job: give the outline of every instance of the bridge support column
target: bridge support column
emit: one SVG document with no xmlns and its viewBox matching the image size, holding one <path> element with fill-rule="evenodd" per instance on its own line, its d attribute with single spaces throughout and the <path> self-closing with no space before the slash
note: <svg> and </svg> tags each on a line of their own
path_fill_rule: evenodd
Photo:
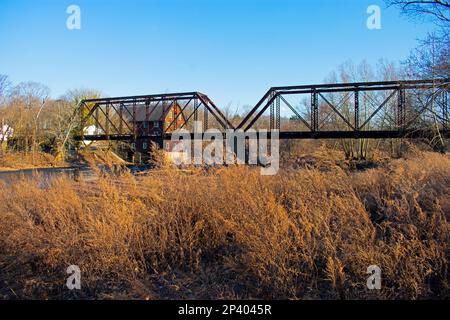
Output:
<svg viewBox="0 0 450 320">
<path fill-rule="evenodd" d="M 448 107 L 448 93 L 450 93 L 446 90 L 443 90 L 442 94 L 443 96 L 442 110 L 443 122 L 443 129 L 446 130 L 448 129 L 449 116 Z"/>
<path fill-rule="evenodd" d="M 84 139 L 84 129 L 86 125 L 85 112 L 85 104 L 86 103 L 82 102 L 79 110 L 80 122 L 80 126 L 81 126 L 80 130 L 80 134 L 81 140 L 82 142 Z"/>
<path fill-rule="evenodd" d="M 194 121 L 198 121 L 198 100 L 196 97 L 194 100 Z"/>
<path fill-rule="evenodd" d="M 158 147 L 158 148 L 163 149 L 164 147 L 164 138 L 162 137 L 158 137 L 155 142 Z"/>
<path fill-rule="evenodd" d="M 148 136 L 150 133 L 150 126 L 149 122 L 150 114 L 150 100 L 147 100 L 145 103 L 145 124 L 144 126 L 145 132 Z"/>
<path fill-rule="evenodd" d="M 119 107 L 119 135 L 122 135 L 123 133 L 123 121 L 124 123 L 123 115 L 123 111 L 124 107 L 122 102 Z"/>
<path fill-rule="evenodd" d="M 94 106 L 95 110 L 94 113 L 95 111 L 95 117 L 94 115 L 95 121 L 94 120 L 95 129 L 95 134 L 99 134 L 99 110 L 100 106 L 99 105 L 95 105 L 97 106 Z"/>
<path fill-rule="evenodd" d="M 276 107 L 276 121 L 275 125 L 276 125 L 275 129 L 280 130 L 280 124 L 281 126 L 280 119 L 280 97 L 278 94 L 275 101 Z"/>
<path fill-rule="evenodd" d="M 399 130 L 403 130 L 405 129 L 406 121 L 406 116 L 405 103 L 406 99 L 405 90 L 401 87 L 398 91 L 398 97 L 397 116 L 397 126 Z"/>
<path fill-rule="evenodd" d="M 105 132 L 107 139 L 108 140 L 109 140 L 110 130 L 109 131 L 110 127 L 109 124 L 110 120 L 109 116 L 110 114 L 110 105 L 108 102 L 105 107 Z"/>
<path fill-rule="evenodd" d="M 274 127 L 274 103 L 273 101 L 270 105 L 270 124 L 269 128 L 271 131 Z M 273 94 L 268 97 L 269 101 L 272 98 Z"/>
<path fill-rule="evenodd" d="M 318 95 L 316 91 L 314 90 L 311 94 L 311 127 L 312 131 L 317 132 L 319 129 L 318 120 L 319 116 L 318 111 Z"/>
<path fill-rule="evenodd" d="M 203 126 L 203 130 L 204 132 L 208 130 L 208 125 L 209 127 L 208 120 L 209 114 L 208 110 L 205 105 L 204 109 L 204 113 Z"/>
<path fill-rule="evenodd" d="M 274 96 L 276 96 L 274 100 L 270 105 L 270 125 L 269 129 L 271 130 L 276 129 L 280 130 L 280 96 L 275 93 L 273 93 L 267 98 L 270 100 L 274 98 Z"/>
<path fill-rule="evenodd" d="M 360 118 L 359 101 L 359 91 L 355 91 L 354 94 L 355 94 L 354 109 L 355 107 L 354 114 L 354 125 L 356 130 L 359 131 L 360 129 L 360 124 L 359 122 Z"/>
<path fill-rule="evenodd" d="M 133 135 L 136 135 L 137 134 L 136 125 L 136 101 L 133 102 L 132 111 L 132 123 Z"/>
</svg>

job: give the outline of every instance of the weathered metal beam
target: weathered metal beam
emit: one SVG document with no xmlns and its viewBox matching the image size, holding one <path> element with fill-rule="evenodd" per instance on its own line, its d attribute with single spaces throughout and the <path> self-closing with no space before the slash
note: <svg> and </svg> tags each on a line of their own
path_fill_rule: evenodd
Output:
<svg viewBox="0 0 450 320">
<path fill-rule="evenodd" d="M 411 120 L 406 123 L 407 104 L 406 97 L 408 90 L 423 90 L 426 94 L 430 88 L 437 92 L 442 92 L 442 112 L 439 116 L 442 121 L 443 136 L 448 137 L 447 125 L 448 121 L 448 96 L 449 79 L 434 79 L 430 80 L 417 80 L 349 83 L 271 87 L 261 99 L 244 118 L 236 128 L 246 131 L 253 128 L 256 121 L 261 118 L 266 110 L 270 107 L 270 128 L 280 128 L 280 100 L 286 103 L 311 131 L 291 131 L 279 133 L 280 139 L 331 139 L 354 138 L 372 138 L 376 139 L 406 137 L 417 138 L 430 136 L 433 131 L 408 129 L 409 125 L 414 125 Z M 205 95 L 199 92 L 172 93 L 83 100 L 80 104 L 80 124 L 83 129 L 91 118 L 97 127 L 103 130 L 102 134 L 91 135 L 87 136 L 82 131 L 79 138 L 98 140 L 160 139 L 167 137 L 170 133 L 159 135 L 137 130 L 136 113 L 138 108 L 145 108 L 147 120 L 162 101 L 171 102 L 170 107 L 176 101 L 187 101 L 182 111 L 194 100 L 194 112 L 187 118 L 186 123 L 192 116 L 198 120 L 198 107 L 202 104 L 205 112 L 204 123 L 206 130 L 208 126 L 208 114 L 211 114 L 224 129 L 230 128 L 235 129 L 219 108 Z M 395 117 L 396 130 L 363 130 L 369 122 L 391 99 L 394 93 L 398 93 L 398 101 L 396 111 L 384 115 L 389 118 Z M 379 106 L 376 100 L 376 110 L 366 118 L 361 119 L 359 93 L 365 94 L 372 91 L 389 92 L 389 96 Z M 311 117 L 309 125 L 282 95 L 300 95 L 311 94 Z M 325 93 L 341 93 L 345 93 L 345 101 L 353 92 L 354 96 L 354 102 L 346 117 L 339 111 L 339 105 L 330 102 Z M 348 125 L 345 129 L 338 131 L 322 131 L 323 126 L 329 116 L 334 114 L 338 116 Z M 332 111 L 326 114 L 326 119 L 320 122 L 319 117 L 322 113 L 319 97 Z M 111 116 L 119 114 L 119 129 L 112 121 Z M 104 128 L 100 122 L 99 110 L 105 117 Z M 123 129 L 124 124 L 131 130 L 131 134 L 124 134 Z M 417 112 L 417 116 L 426 111 L 427 105 Z M 89 103 L 95 104 L 92 108 L 84 115 Z M 124 118 L 124 110 L 131 116 L 131 120 Z M 354 121 L 348 120 L 353 112 Z M 114 104 L 120 104 L 119 112 Z M 150 111 L 152 102 L 156 103 Z M 178 113 L 172 123 L 179 117 Z M 116 130 L 110 133 L 111 127 Z M 104 104 L 106 109 L 101 109 Z"/>
<path fill-rule="evenodd" d="M 414 87 L 425 86 L 429 88 L 437 87 L 435 85 L 447 84 L 450 82 L 450 78 L 447 79 L 436 79 L 414 80 L 387 81 L 371 82 L 359 82 L 349 83 L 327 84 L 299 85 L 301 86 L 286 86 L 272 87 L 271 90 L 281 91 L 286 90 L 299 90 L 304 89 L 317 90 L 331 88 L 337 88 L 350 89 L 359 88 L 364 91 L 370 87 L 400 86 L 409 87 Z"/>
<path fill-rule="evenodd" d="M 175 97 L 179 100 L 183 98 L 183 97 L 188 98 L 202 93 L 198 92 L 182 92 L 180 93 L 168 93 L 162 94 L 140 95 L 128 96 L 116 97 L 104 98 L 88 99 L 82 100 L 86 103 L 94 102 L 99 103 L 105 103 L 110 102 L 117 103 L 123 100 L 132 102 L 135 101 L 144 101 L 149 99 L 153 100 L 162 99 L 168 100 L 170 98 Z"/>
<path fill-rule="evenodd" d="M 278 133 L 279 139 L 286 140 L 319 139 L 377 139 L 400 138 L 428 138 L 436 136 L 434 130 L 407 130 L 403 131 L 389 130 L 374 130 L 372 131 L 323 131 L 319 132 L 305 131 L 287 131 Z M 166 133 L 161 136 L 155 134 L 151 135 L 140 136 L 136 139 L 161 139 L 161 137 L 165 140 L 171 139 L 173 133 Z M 130 141 L 136 138 L 132 135 L 110 135 L 108 140 L 117 140 Z M 84 140 L 90 141 L 107 140 L 106 135 L 84 135 Z M 263 136 L 268 138 L 272 137 L 270 131 L 266 133 L 256 132 L 256 136 L 259 138 Z M 448 138 L 450 137 L 450 130 L 441 130 L 440 133 L 443 137 Z M 199 136 L 198 134 L 190 133 L 192 141 Z"/>
</svg>

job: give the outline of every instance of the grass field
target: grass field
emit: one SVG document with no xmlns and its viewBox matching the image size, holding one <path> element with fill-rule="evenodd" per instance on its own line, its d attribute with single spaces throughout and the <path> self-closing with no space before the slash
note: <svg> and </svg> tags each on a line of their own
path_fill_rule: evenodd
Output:
<svg viewBox="0 0 450 320">
<path fill-rule="evenodd" d="M 66 299 L 119 298 L 154 299 L 195 298 L 340 299 L 433 299 L 449 298 L 449 267 L 450 161 L 447 156 L 423 151 L 411 158 L 395 160 L 367 170 L 346 170 L 331 163 L 280 170 L 277 176 L 261 176 L 258 168 L 232 167 L 206 170 L 176 171 L 163 168 L 147 176 L 135 177 L 130 175 L 102 177 L 96 182 L 77 182 L 64 178 L 55 179 L 48 185 L 38 180 L 20 180 L 11 185 L 0 184 L 0 298 Z M 382 290 L 367 290 L 367 268 L 370 264 L 380 266 L 382 273 Z M 81 268 L 81 290 L 68 290 L 66 286 L 66 268 L 73 264 Z"/>
</svg>

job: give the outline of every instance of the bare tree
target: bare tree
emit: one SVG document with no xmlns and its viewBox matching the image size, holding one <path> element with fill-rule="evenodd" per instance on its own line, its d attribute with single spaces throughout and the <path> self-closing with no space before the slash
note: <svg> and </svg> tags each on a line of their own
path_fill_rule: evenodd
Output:
<svg viewBox="0 0 450 320">
<path fill-rule="evenodd" d="M 440 35 L 436 33 L 430 33 L 425 40 L 421 40 L 418 46 L 412 50 L 409 56 L 404 63 L 406 76 L 409 78 L 448 78 L 450 71 L 450 45 L 447 38 L 446 40 Z"/>
<path fill-rule="evenodd" d="M 50 89 L 46 86 L 40 83 L 34 82 L 21 82 L 13 88 L 11 94 L 14 98 L 18 98 L 24 103 L 26 108 L 27 107 L 31 109 L 42 102 L 42 100 L 48 100 L 50 93 Z"/>
<path fill-rule="evenodd" d="M 445 27 L 448 28 L 448 24 L 450 23 L 450 1 L 444 0 L 386 0 L 387 6 L 395 6 L 400 8 L 402 12 L 410 17 L 417 19 L 424 19 L 429 18 L 437 21 Z"/>
<path fill-rule="evenodd" d="M 37 147 L 38 121 L 45 104 L 49 98 L 50 90 L 44 85 L 34 82 L 23 82 L 12 88 L 10 95 L 9 95 L 7 107 L 10 113 L 9 125 L 13 128 L 16 136 L 20 137 L 22 147 L 26 153 L 28 152 L 31 144 L 31 149 L 34 157 Z"/>
<path fill-rule="evenodd" d="M 4 149 L 6 149 L 6 143 L 7 139 L 11 136 L 13 132 L 13 128 L 11 126 L 9 122 L 10 114 L 9 110 L 6 108 L 0 108 L 0 157 L 3 156 Z"/>
<path fill-rule="evenodd" d="M 58 120 L 54 126 L 55 130 L 54 129 L 57 145 L 57 157 L 63 158 L 67 143 L 76 143 L 73 140 L 73 135 L 79 134 L 79 131 L 85 129 L 77 127 L 78 121 L 78 116 L 77 111 L 81 101 L 85 99 L 92 99 L 99 98 L 103 95 L 100 91 L 93 89 L 76 89 L 67 91 L 65 95 L 61 99 L 57 101 L 58 111 L 55 115 Z"/>
<path fill-rule="evenodd" d="M 448 79 L 450 71 L 450 44 L 449 40 L 450 24 L 450 1 L 446 0 L 386 0 L 387 4 L 396 6 L 401 8 L 402 12 L 411 18 L 431 21 L 436 25 L 436 30 L 428 35 L 425 40 L 421 40 L 418 47 L 412 50 L 409 57 L 405 62 L 405 73 L 408 78 L 439 78 Z M 436 136 L 430 142 L 431 145 L 436 146 L 435 141 L 439 141 L 440 146 L 444 147 L 445 143 L 440 131 L 436 114 L 439 104 L 436 100 L 434 90 L 424 96 L 417 95 L 416 101 L 427 101 L 431 99 L 431 106 L 427 108 L 435 125 Z"/>
<path fill-rule="evenodd" d="M 11 83 L 8 76 L 3 74 L 0 74 L 0 99 L 3 97 L 5 97 L 8 90 L 11 84 Z M 1 104 L 1 100 L 0 102 Z"/>
<path fill-rule="evenodd" d="M 423 40 L 420 40 L 418 47 L 412 50 L 410 55 L 405 62 L 406 68 L 406 74 L 408 78 L 433 78 L 438 77 L 447 79 L 450 72 L 450 44 L 449 40 L 450 24 L 450 0 L 385 0 L 388 5 L 399 7 L 404 14 L 411 18 L 423 20 L 427 19 L 435 24 L 437 28 Z"/>
<path fill-rule="evenodd" d="M 7 75 L 1 74 L 0 75 L 0 157 L 1 155 L 2 157 L 4 144 L 10 131 L 10 126 L 6 123 L 5 119 L 6 111 L 3 107 L 5 103 L 5 97 L 9 87 L 10 87 L 10 82 Z"/>
</svg>

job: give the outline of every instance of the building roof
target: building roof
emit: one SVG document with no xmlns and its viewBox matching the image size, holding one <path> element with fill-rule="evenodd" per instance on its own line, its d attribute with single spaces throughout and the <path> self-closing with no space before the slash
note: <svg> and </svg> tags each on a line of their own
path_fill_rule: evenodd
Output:
<svg viewBox="0 0 450 320">
<path fill-rule="evenodd" d="M 156 102 L 150 104 L 148 110 L 149 114 L 148 121 L 164 121 L 167 114 L 176 104 L 175 103 L 167 102 L 157 104 Z M 135 122 L 141 122 L 146 121 L 146 108 L 145 104 L 136 104 Z M 124 107 L 123 116 L 130 121 L 132 121 L 133 110 L 133 106 L 128 105 Z M 164 108 L 164 114 L 162 113 Z"/>
</svg>

